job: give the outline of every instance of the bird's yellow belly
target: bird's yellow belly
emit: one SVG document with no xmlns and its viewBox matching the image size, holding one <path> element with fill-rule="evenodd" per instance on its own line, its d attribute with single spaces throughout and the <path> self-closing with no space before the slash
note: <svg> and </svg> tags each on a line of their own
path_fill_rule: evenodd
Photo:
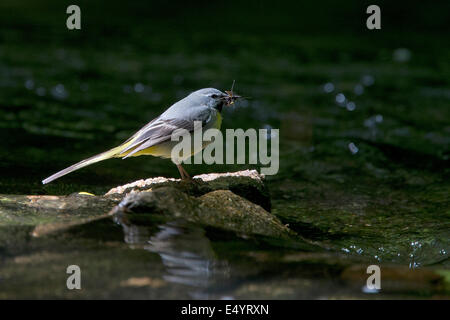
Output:
<svg viewBox="0 0 450 320">
<path fill-rule="evenodd" d="M 130 157 L 134 157 L 144 155 L 149 155 L 166 158 L 170 158 L 171 156 L 171 151 L 173 146 L 173 142 L 172 141 L 168 141 L 139 151 L 131 155 L 130 156 Z M 124 156 L 127 154 L 124 154 L 120 156 Z M 128 151 L 131 152 L 132 150 Z"/>
</svg>

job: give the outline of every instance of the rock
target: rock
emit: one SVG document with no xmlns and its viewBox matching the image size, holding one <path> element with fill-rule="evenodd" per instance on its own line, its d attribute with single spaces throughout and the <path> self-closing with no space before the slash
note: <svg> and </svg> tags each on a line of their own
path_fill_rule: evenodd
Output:
<svg viewBox="0 0 450 320">
<path fill-rule="evenodd" d="M 150 190 L 139 192 L 133 192 L 126 196 L 123 200 L 112 212 L 118 214 L 134 212 L 135 213 L 154 213 L 175 218 L 182 218 L 192 222 L 245 234 L 254 234 L 280 238 L 292 238 L 297 235 L 284 225 L 273 215 L 260 206 L 228 190 L 215 190 L 198 197 L 192 196 L 174 187 L 161 187 Z"/>
<path fill-rule="evenodd" d="M 103 196 L 96 196 L 83 193 L 64 196 L 22 196 L 6 195 L 0 196 L 0 225 L 28 225 L 34 228 L 31 234 L 36 237 L 59 231 L 105 218 L 114 213 L 137 212 L 156 213 L 175 218 L 180 218 L 207 226 L 211 226 L 245 234 L 255 234 L 274 237 L 287 238 L 295 238 L 296 234 L 280 222 L 275 216 L 268 212 L 270 208 L 270 200 L 268 190 L 264 183 L 264 177 L 253 170 L 247 170 L 231 173 L 217 173 L 195 176 L 192 181 L 183 181 L 179 179 L 157 178 L 142 180 L 114 188 Z"/>
<path fill-rule="evenodd" d="M 299 238 L 296 234 L 280 222 L 278 218 L 270 213 L 270 200 L 268 191 L 264 183 L 264 177 L 253 170 L 248 170 L 233 173 L 209 174 L 195 176 L 192 181 L 183 181 L 179 179 L 155 178 L 137 181 L 133 183 L 111 189 L 105 196 L 123 200 L 111 211 L 116 214 L 133 213 L 153 213 L 173 218 L 181 218 L 191 222 L 198 223 L 202 225 L 211 226 L 244 234 L 255 234 L 280 238 Z"/>
<path fill-rule="evenodd" d="M 97 196 L 82 194 L 72 194 L 67 196 L 29 195 L 0 195 L 0 227 L 5 226 L 11 230 L 11 227 L 22 227 L 27 226 L 31 228 L 30 232 L 31 236 L 36 237 L 44 236 L 51 233 L 58 232 L 80 225 L 109 217 L 109 212 L 119 201 L 101 196 Z"/>
<path fill-rule="evenodd" d="M 259 205 L 269 212 L 271 209 L 271 205 L 269 192 L 264 182 L 264 176 L 260 174 L 255 170 L 246 170 L 230 173 L 216 173 L 199 175 L 193 177 L 193 182 L 187 182 L 180 179 L 158 177 L 141 180 L 111 189 L 104 195 L 116 199 L 121 199 L 131 192 L 144 191 L 168 186 L 177 188 L 187 194 L 197 197 L 216 190 L 229 190 L 238 195 L 250 201 Z"/>
<path fill-rule="evenodd" d="M 204 212 L 201 218 L 202 221 L 215 226 L 247 234 L 258 234 L 282 238 L 282 237 L 291 236 L 295 235 L 290 229 L 281 223 L 279 219 L 265 210 L 260 206 L 245 199 L 228 190 L 217 190 L 206 194 L 198 198 L 201 202 L 201 207 Z"/>
<path fill-rule="evenodd" d="M 115 213 L 119 211 L 139 213 L 155 213 L 169 215 L 178 218 L 182 217 L 188 219 L 197 214 L 197 210 L 198 204 L 195 198 L 188 195 L 175 187 L 160 187 L 160 188 L 138 192 L 132 192 L 122 200 L 119 205 L 114 208 L 113 211 Z"/>
<path fill-rule="evenodd" d="M 35 225 L 54 222 L 63 223 L 68 222 L 72 223 L 80 220 L 85 221 L 106 213 L 119 202 L 113 199 L 101 196 L 97 196 L 78 194 L 72 194 L 67 196 L 31 195 L 0 195 L 0 225 Z"/>
</svg>

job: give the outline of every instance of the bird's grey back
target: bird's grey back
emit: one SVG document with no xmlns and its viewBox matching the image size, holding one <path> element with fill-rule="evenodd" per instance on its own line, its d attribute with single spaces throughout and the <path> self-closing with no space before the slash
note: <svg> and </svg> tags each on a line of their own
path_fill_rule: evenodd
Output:
<svg viewBox="0 0 450 320">
<path fill-rule="evenodd" d="M 222 92 L 214 88 L 205 88 L 193 92 L 184 98 L 174 104 L 163 113 L 160 117 L 162 119 L 175 119 L 180 117 L 180 115 L 183 115 L 184 120 L 188 120 L 197 119 L 196 115 L 200 113 L 204 113 L 208 108 L 208 102 L 211 98 L 207 95 L 216 94 L 221 95 Z"/>
</svg>

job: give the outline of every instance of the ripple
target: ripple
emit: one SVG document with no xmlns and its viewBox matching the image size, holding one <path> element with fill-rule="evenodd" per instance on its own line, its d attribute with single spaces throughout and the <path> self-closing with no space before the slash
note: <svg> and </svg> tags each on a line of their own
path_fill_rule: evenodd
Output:
<svg viewBox="0 0 450 320">
<path fill-rule="evenodd" d="M 51 89 L 51 95 L 57 99 L 58 99 L 62 100 L 67 98 L 68 97 L 68 93 L 63 84 L 59 84 L 57 85 Z"/>
<path fill-rule="evenodd" d="M 356 108 L 356 104 L 354 102 L 350 101 L 346 104 L 346 109 L 349 111 L 354 111 Z"/>
<path fill-rule="evenodd" d="M 334 91 L 335 87 L 333 83 L 330 82 L 326 83 L 323 87 L 323 91 L 326 93 L 330 93 Z"/>
<path fill-rule="evenodd" d="M 351 153 L 353 154 L 357 154 L 359 152 L 359 148 L 352 142 L 348 144 L 348 147 Z"/>
<path fill-rule="evenodd" d="M 339 104 L 344 104 L 346 100 L 346 98 L 344 94 L 342 93 L 338 93 L 335 98 L 336 102 Z"/>
</svg>

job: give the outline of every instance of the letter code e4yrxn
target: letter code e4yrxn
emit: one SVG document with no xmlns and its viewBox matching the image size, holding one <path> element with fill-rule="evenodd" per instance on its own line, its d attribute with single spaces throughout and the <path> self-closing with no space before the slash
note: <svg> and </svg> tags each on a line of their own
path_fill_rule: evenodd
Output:
<svg viewBox="0 0 450 320">
<path fill-rule="evenodd" d="M 269 306 L 267 305 L 226 305 L 225 312 L 225 314 L 230 315 L 244 315 L 269 314 Z"/>
</svg>

